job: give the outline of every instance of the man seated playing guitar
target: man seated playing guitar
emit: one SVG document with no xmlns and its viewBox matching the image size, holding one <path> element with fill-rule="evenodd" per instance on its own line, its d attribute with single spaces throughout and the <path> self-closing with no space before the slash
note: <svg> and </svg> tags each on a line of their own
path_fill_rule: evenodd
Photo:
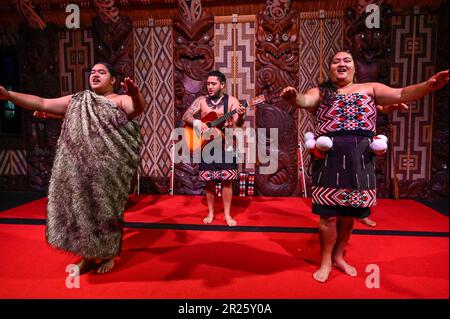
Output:
<svg viewBox="0 0 450 319">
<path fill-rule="evenodd" d="M 231 111 L 236 110 L 236 114 L 226 120 L 225 127 L 240 127 L 244 124 L 245 118 L 245 109 L 235 97 L 225 94 L 224 92 L 226 81 L 225 75 L 219 71 L 212 71 L 208 73 L 207 86 L 208 95 L 197 98 L 183 116 L 184 123 L 191 126 L 195 126 L 199 125 L 203 135 L 210 129 L 204 122 L 196 122 L 198 117 L 203 118 L 212 111 L 217 113 L 219 117 Z M 213 221 L 215 212 L 214 207 L 216 181 L 221 181 L 225 220 L 228 226 L 234 226 L 238 223 L 232 218 L 230 213 L 232 197 L 232 180 L 238 179 L 237 166 L 235 156 L 232 163 L 225 163 L 225 148 L 222 144 L 222 161 L 218 162 L 206 163 L 202 160 L 199 173 L 200 180 L 206 181 L 206 197 L 208 208 L 208 215 L 202 220 L 206 225 Z"/>
</svg>

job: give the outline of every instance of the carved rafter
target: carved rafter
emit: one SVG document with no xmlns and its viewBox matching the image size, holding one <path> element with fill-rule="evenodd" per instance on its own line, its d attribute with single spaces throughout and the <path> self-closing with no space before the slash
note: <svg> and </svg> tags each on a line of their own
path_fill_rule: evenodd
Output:
<svg viewBox="0 0 450 319">
<path fill-rule="evenodd" d="M 113 0 L 94 0 L 94 2 L 96 9 L 98 15 L 102 22 L 106 24 L 113 23 L 117 23 L 120 19 L 119 15 L 119 11 L 115 5 Z"/>
<path fill-rule="evenodd" d="M 16 8 L 22 17 L 27 23 L 30 27 L 37 29 L 44 29 L 46 26 L 46 24 L 42 17 L 36 12 L 35 7 L 31 0 L 16 0 L 15 5 L 16 3 Z"/>
</svg>

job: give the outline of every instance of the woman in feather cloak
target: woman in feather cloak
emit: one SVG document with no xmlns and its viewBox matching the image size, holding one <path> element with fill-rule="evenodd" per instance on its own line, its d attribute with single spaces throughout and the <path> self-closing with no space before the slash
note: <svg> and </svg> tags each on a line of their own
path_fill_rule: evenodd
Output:
<svg viewBox="0 0 450 319">
<path fill-rule="evenodd" d="M 7 100 L 26 109 L 64 117 L 52 170 L 48 194 L 46 233 L 47 242 L 52 246 L 81 256 L 81 260 L 77 263 L 79 274 L 95 268 L 97 273 L 105 273 L 113 268 L 115 257 L 119 255 L 121 249 L 123 222 L 123 214 L 131 187 L 139 162 L 139 154 L 142 143 L 138 124 L 134 119 L 145 110 L 145 102 L 136 84 L 128 77 L 121 83 L 125 94 L 119 95 L 114 92 L 114 86 L 118 78 L 115 71 L 108 63 L 97 63 L 92 68 L 89 80 L 91 89 L 58 98 L 51 99 L 10 91 L 0 85 L 0 99 Z"/>
</svg>

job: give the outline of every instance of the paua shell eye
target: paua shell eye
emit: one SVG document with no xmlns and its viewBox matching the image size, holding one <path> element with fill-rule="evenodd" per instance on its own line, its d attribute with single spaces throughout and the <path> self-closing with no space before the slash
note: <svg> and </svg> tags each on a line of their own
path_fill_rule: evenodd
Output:
<svg viewBox="0 0 450 319">
<path fill-rule="evenodd" d="M 286 33 L 282 35 L 282 40 L 286 42 L 289 40 L 289 35 Z"/>
<path fill-rule="evenodd" d="M 273 39 L 273 35 L 271 34 L 267 34 L 266 37 L 266 41 L 271 42 Z"/>
</svg>

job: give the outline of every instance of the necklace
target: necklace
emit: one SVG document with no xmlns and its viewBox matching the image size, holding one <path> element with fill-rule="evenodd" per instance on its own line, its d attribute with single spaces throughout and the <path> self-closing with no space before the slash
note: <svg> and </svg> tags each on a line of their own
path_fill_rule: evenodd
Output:
<svg viewBox="0 0 450 319">
<path fill-rule="evenodd" d="M 223 95 L 215 101 L 213 99 L 209 98 L 210 103 L 211 101 L 212 107 L 213 109 L 217 108 L 217 107 L 221 101 L 223 97 Z"/>
</svg>

